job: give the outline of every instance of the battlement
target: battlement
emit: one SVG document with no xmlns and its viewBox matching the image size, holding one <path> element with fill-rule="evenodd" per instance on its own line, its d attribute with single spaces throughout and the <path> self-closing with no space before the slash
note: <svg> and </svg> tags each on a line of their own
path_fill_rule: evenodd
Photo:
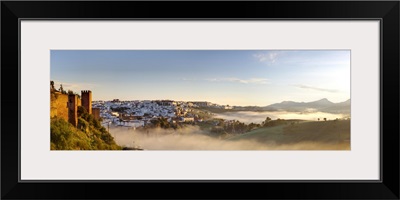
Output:
<svg viewBox="0 0 400 200">
<path fill-rule="evenodd" d="M 61 117 L 69 122 L 76 127 L 78 123 L 78 117 L 77 112 L 79 106 L 83 106 L 89 114 L 92 114 L 92 90 L 81 90 L 81 98 L 79 98 L 79 95 L 73 93 L 72 91 L 68 93 L 63 93 L 54 89 L 54 83 L 55 82 L 51 81 L 50 90 L 50 95 L 51 93 L 50 100 L 51 100 L 50 105 L 50 116 L 52 117 L 57 116 Z M 95 117 L 99 118 L 100 110 L 95 110 Z"/>
<path fill-rule="evenodd" d="M 86 109 L 89 114 L 92 114 L 92 92 L 89 90 L 81 90 L 81 102 L 82 106 Z"/>
<path fill-rule="evenodd" d="M 81 90 L 81 94 L 87 94 L 92 93 L 91 90 Z"/>
</svg>

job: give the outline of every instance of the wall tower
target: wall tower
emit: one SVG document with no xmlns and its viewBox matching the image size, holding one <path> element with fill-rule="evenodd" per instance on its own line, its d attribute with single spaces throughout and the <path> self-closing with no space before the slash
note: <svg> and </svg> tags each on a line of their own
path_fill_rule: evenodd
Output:
<svg viewBox="0 0 400 200">
<path fill-rule="evenodd" d="M 89 114 L 92 114 L 92 92 L 89 90 L 82 90 L 81 93 L 81 102 L 82 106 L 86 109 Z"/>
<path fill-rule="evenodd" d="M 94 118 L 98 120 L 100 119 L 100 108 L 92 108 L 92 113 Z"/>
<path fill-rule="evenodd" d="M 68 108 L 68 121 L 73 125 L 76 127 L 78 122 L 77 109 L 77 102 L 78 104 L 77 96 L 74 94 L 69 94 L 68 96 L 68 100 L 67 104 Z"/>
</svg>

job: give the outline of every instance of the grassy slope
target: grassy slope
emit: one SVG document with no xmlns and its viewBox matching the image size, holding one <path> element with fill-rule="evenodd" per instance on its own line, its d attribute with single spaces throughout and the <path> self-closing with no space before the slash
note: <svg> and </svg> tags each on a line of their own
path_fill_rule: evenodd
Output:
<svg viewBox="0 0 400 200">
<path fill-rule="evenodd" d="M 291 125 L 284 125 L 273 127 L 269 127 L 257 129 L 245 134 L 233 137 L 228 140 L 235 140 L 233 141 L 244 140 L 251 140 L 270 145 L 293 145 L 302 143 L 303 144 L 310 144 L 310 149 L 350 149 L 350 121 L 319 121 L 317 122 L 307 122 Z M 303 145 L 305 149 L 307 149 L 307 145 Z"/>
<path fill-rule="evenodd" d="M 109 133 L 96 128 L 92 125 L 82 119 L 81 120 L 85 122 L 87 126 L 87 130 L 83 130 L 75 127 L 66 121 L 62 118 L 55 117 L 51 119 L 50 129 L 51 137 L 51 141 L 50 146 L 51 150 L 119 150 L 122 148 L 116 144 L 113 137 Z"/>
</svg>

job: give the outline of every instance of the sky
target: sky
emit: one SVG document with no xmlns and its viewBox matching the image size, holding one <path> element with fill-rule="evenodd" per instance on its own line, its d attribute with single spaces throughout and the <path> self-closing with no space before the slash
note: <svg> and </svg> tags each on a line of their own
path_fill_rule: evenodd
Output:
<svg viewBox="0 0 400 200">
<path fill-rule="evenodd" d="M 91 90 L 93 100 L 110 100 L 114 99 L 127 100 L 159 100 L 166 99 L 180 101 L 207 101 L 221 105 L 252 106 L 264 106 L 285 101 L 308 102 L 326 98 L 335 103 L 350 100 L 350 50 L 248 50 L 51 50 L 50 79 L 54 81 L 57 90 L 62 83 L 64 90 L 71 90 L 80 94 L 80 90 Z"/>
</svg>

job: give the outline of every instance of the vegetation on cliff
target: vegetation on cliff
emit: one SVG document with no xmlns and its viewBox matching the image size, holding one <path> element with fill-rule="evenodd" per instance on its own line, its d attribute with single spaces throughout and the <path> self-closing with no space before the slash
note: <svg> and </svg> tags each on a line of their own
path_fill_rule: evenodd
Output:
<svg viewBox="0 0 400 200">
<path fill-rule="evenodd" d="M 89 114 L 85 111 L 83 107 L 79 107 L 78 112 L 79 116 L 78 121 L 78 125 L 79 126 L 75 127 L 71 124 L 62 118 L 56 116 L 51 119 L 50 129 L 51 135 L 51 150 L 121 150 L 122 148 L 115 143 L 114 139 L 111 135 L 105 128 L 101 126 L 100 121 L 95 119 L 93 115 Z"/>
</svg>

